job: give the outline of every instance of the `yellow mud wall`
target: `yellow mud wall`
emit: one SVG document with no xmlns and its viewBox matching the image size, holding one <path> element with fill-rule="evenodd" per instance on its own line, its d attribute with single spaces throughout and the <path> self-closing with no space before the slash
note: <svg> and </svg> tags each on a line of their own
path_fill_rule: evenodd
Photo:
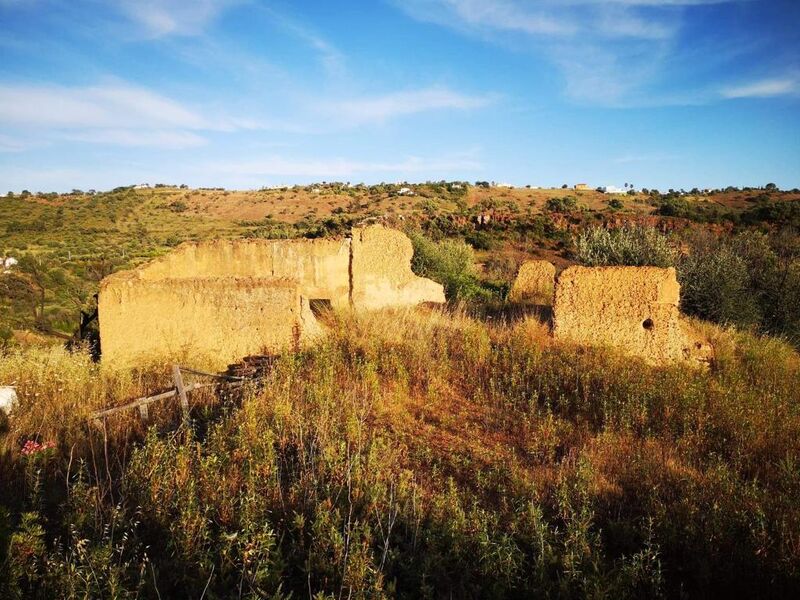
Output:
<svg viewBox="0 0 800 600">
<path fill-rule="evenodd" d="M 530 260 L 523 263 L 508 295 L 510 301 L 518 303 L 526 303 L 551 306 L 553 302 L 556 269 L 553 264 L 545 260 Z"/>
<path fill-rule="evenodd" d="M 276 352 L 304 342 L 318 335 L 321 331 L 296 281 L 252 278 L 211 278 L 113 281 L 110 285 L 106 279 L 99 294 L 100 328 L 104 363 L 119 367 L 131 366 L 155 359 L 185 355 L 202 356 L 205 362 L 220 369 L 246 355 L 268 351 Z"/>
<path fill-rule="evenodd" d="M 688 358 L 690 344 L 679 314 L 679 287 L 674 269 L 647 267 L 570 267 L 561 273 L 556 284 L 553 323 L 553 331 L 555 339 L 590 345 L 613 346 L 656 365 Z"/>
<path fill-rule="evenodd" d="M 137 279 L 146 280 L 207 278 L 220 277 L 289 278 L 298 280 L 301 294 L 310 299 L 318 298 L 329 299 L 334 306 L 347 306 L 349 302 L 349 292 L 350 240 L 302 239 L 286 240 L 221 240 L 183 244 L 170 253 L 136 269 L 112 275 L 111 279 Z"/>
<path fill-rule="evenodd" d="M 411 260 L 413 256 L 413 247 L 411 241 L 404 233 L 378 225 L 365 226 L 352 229 L 352 306 L 356 309 L 376 309 L 386 307 L 409 306 L 427 302 L 444 303 L 445 299 L 443 286 L 431 280 L 417 276 L 411 271 Z"/>
</svg>

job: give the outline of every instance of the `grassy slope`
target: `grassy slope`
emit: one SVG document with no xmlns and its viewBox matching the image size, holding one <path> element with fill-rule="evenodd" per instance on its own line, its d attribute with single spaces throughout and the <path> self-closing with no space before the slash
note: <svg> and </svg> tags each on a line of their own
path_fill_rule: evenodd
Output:
<svg viewBox="0 0 800 600">
<path fill-rule="evenodd" d="M 135 417 L 117 417 L 98 430 L 84 424 L 87 412 L 166 384 L 164 369 L 146 368 L 136 375 L 102 372 L 84 357 L 53 350 L 22 350 L 0 360 L 0 377 L 17 377 L 22 401 L 17 417 L 3 428 L 0 497 L 10 515 L 0 537 L 0 595 L 18 592 L 22 596 L 199 597 L 208 585 L 207 598 L 323 594 L 327 597 L 669 597 L 794 596 L 800 589 L 800 468 L 799 356 L 780 342 L 712 330 L 719 356 L 711 372 L 655 368 L 608 353 L 553 345 L 538 321 L 491 324 L 444 312 L 388 312 L 333 318 L 329 339 L 306 352 L 281 359 L 262 390 L 222 404 L 211 396 L 195 397 L 194 432 L 174 431 L 178 416 L 166 406 L 156 412 L 155 426 L 145 435 Z M 20 455 L 20 440 L 56 441 L 56 449 L 28 457 Z"/>
</svg>

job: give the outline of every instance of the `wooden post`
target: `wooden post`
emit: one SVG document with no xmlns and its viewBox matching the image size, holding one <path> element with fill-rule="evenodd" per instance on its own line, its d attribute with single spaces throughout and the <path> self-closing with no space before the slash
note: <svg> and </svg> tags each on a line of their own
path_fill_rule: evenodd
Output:
<svg viewBox="0 0 800 600">
<path fill-rule="evenodd" d="M 138 405 L 138 409 L 140 414 L 141 419 L 146 423 L 148 420 L 149 413 L 148 410 L 148 405 L 145 403 Z"/>
<path fill-rule="evenodd" d="M 181 371 L 179 365 L 173 365 L 173 375 L 176 391 L 181 403 L 181 408 L 182 408 L 184 424 L 188 425 L 189 419 L 189 409 L 188 400 L 182 377 Z"/>
</svg>

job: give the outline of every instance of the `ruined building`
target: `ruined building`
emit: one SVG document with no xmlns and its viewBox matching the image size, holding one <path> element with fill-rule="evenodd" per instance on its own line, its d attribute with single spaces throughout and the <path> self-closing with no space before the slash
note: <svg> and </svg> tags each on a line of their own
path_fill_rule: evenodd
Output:
<svg viewBox="0 0 800 600">
<path fill-rule="evenodd" d="M 312 339 L 322 331 L 309 305 L 314 300 L 325 300 L 334 308 L 351 307 L 356 310 L 415 305 L 424 302 L 445 302 L 442 285 L 415 275 L 410 267 L 413 250 L 410 240 L 401 232 L 376 225 L 354 228 L 350 239 L 234 240 L 183 244 L 173 252 L 133 270 L 113 274 L 102 281 L 98 302 L 103 361 L 119 366 L 135 364 L 145 358 L 178 354 L 189 349 L 221 367 L 247 354 L 285 349 Z"/>
<path fill-rule="evenodd" d="M 639 357 L 652 364 L 666 364 L 680 360 L 702 361 L 709 358 L 710 350 L 707 344 L 699 341 L 689 322 L 681 317 L 679 309 L 680 289 L 674 268 L 612 266 L 608 267 L 568 267 L 556 279 L 554 267 L 545 261 L 532 261 L 523 264 L 510 296 L 511 301 L 522 302 L 534 296 L 538 303 L 546 303 L 548 289 L 553 307 L 553 337 L 558 340 L 585 345 L 614 347 L 632 356 Z"/>
</svg>

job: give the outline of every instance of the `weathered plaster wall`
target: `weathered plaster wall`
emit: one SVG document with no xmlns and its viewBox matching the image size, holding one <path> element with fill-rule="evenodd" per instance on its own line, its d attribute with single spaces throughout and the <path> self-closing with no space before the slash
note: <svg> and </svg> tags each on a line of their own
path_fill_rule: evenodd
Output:
<svg viewBox="0 0 800 600">
<path fill-rule="evenodd" d="M 680 287 L 676 278 L 675 270 L 651 267 L 570 267 L 561 273 L 556 284 L 554 308 L 553 332 L 556 339 L 584 344 L 613 346 L 657 364 L 688 358 L 691 345 L 681 320 L 678 306 Z"/>
<path fill-rule="evenodd" d="M 183 279 L 225 277 L 250 277 L 266 279 L 289 278 L 298 280 L 302 296 L 329 299 L 334 306 L 345 306 L 349 303 L 350 283 L 350 240 L 303 239 L 285 240 L 218 240 L 206 242 L 181 244 L 175 251 L 131 271 L 121 272 L 111 276 L 111 280 L 137 279 L 150 281 L 166 279 Z"/>
<path fill-rule="evenodd" d="M 445 302 L 442 285 L 412 274 L 410 263 L 413 252 L 410 240 L 401 232 L 374 225 L 353 229 L 353 240 L 252 240 L 220 241 L 184 244 L 171 253 L 133 270 L 115 274 L 102 281 L 98 302 L 100 330 L 104 363 L 134 365 L 140 357 L 175 354 L 187 348 L 210 356 L 222 366 L 249 353 L 280 350 L 316 334 L 320 329 L 309 308 L 311 299 L 329 299 L 334 308 L 351 307 L 359 309 L 414 305 L 423 302 Z"/>
<path fill-rule="evenodd" d="M 374 309 L 388 307 L 414 305 L 425 302 L 444 303 L 445 299 L 443 286 L 431 280 L 417 276 L 411 271 L 411 260 L 413 256 L 413 247 L 411 241 L 404 233 L 378 225 L 372 225 L 352 229 L 352 306 L 357 309 Z"/>
<path fill-rule="evenodd" d="M 226 277 L 212 278 L 114 281 L 113 285 L 103 285 L 99 297 L 104 362 L 119 366 L 131 366 L 142 360 L 179 355 L 187 351 L 191 354 L 200 354 L 220 369 L 246 355 L 266 351 L 279 351 L 304 342 L 319 334 L 321 330 L 308 305 L 308 300 L 301 296 L 298 283 L 294 280 Z"/>
<path fill-rule="evenodd" d="M 556 269 L 553 264 L 545 260 L 531 260 L 523 263 L 509 293 L 508 299 L 513 302 L 551 306 L 553 302 Z"/>
</svg>

